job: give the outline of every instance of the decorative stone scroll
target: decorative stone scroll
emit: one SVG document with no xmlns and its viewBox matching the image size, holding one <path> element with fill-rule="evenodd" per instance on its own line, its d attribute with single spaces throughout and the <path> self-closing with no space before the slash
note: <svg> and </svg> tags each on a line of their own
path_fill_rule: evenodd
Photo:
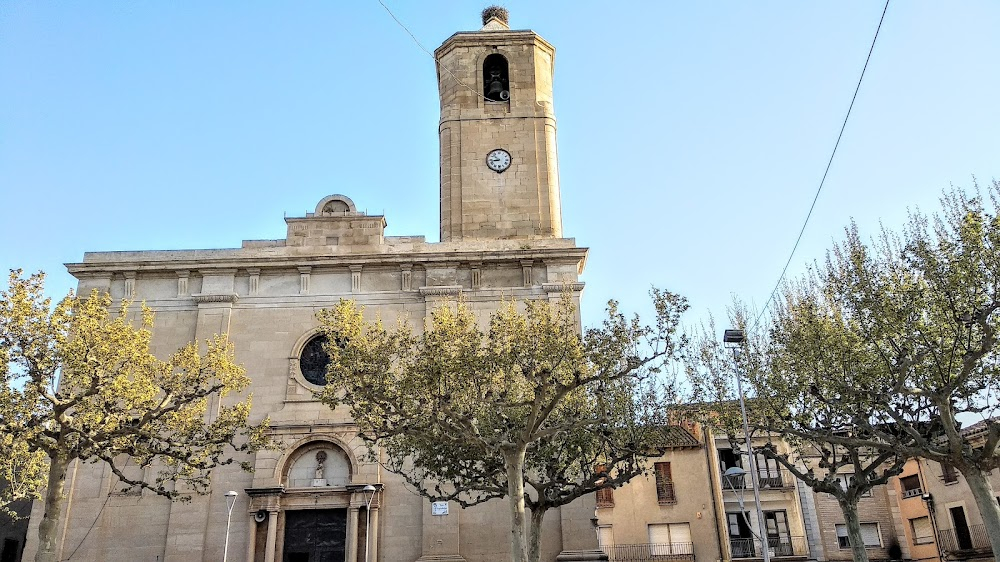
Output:
<svg viewBox="0 0 1000 562">
<path fill-rule="evenodd" d="M 585 286 L 585 282 L 553 282 L 551 283 L 543 283 L 542 286 L 543 290 L 547 293 L 561 293 L 566 291 L 579 292 L 583 290 Z"/>
<path fill-rule="evenodd" d="M 459 285 L 453 285 L 451 286 L 442 286 L 420 287 L 419 289 L 420 293 L 426 297 L 431 296 L 457 296 L 461 295 L 463 288 Z"/>
<path fill-rule="evenodd" d="M 238 299 L 238 295 L 234 293 L 229 294 L 197 294 L 192 296 L 196 303 L 235 303 Z"/>
</svg>

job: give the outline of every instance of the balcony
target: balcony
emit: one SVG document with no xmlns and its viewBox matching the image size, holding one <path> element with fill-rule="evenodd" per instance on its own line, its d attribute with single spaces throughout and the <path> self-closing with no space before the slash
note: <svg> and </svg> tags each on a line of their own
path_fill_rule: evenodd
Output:
<svg viewBox="0 0 1000 562">
<path fill-rule="evenodd" d="M 693 543 L 645 544 L 622 544 L 602 546 L 602 550 L 607 554 L 611 562 L 652 562 L 678 560 L 683 561 L 694 561 Z"/>
<path fill-rule="evenodd" d="M 991 554 L 991 544 L 984 524 L 970 525 L 966 528 L 940 530 L 939 537 L 942 551 L 951 559 L 962 559 L 975 557 L 986 554 Z"/>
<path fill-rule="evenodd" d="M 771 489 L 785 489 L 794 488 L 794 478 L 791 473 L 784 469 L 771 469 L 766 471 L 759 471 L 759 477 L 760 487 L 762 490 Z M 752 489 L 752 479 L 749 473 L 744 476 L 733 478 L 729 478 L 724 475 L 721 476 L 724 490 L 729 490 L 731 485 L 734 490 Z"/>
<path fill-rule="evenodd" d="M 797 557 L 804 558 L 808 556 L 808 544 L 805 537 L 787 536 L 783 537 L 768 537 L 769 554 L 771 558 L 784 558 Z M 763 558 L 759 540 L 754 538 L 737 538 L 730 538 L 731 553 L 733 559 Z"/>
</svg>

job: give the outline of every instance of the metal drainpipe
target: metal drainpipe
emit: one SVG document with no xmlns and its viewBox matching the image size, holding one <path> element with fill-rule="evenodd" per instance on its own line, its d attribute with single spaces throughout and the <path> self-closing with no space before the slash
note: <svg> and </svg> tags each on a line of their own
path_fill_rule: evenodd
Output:
<svg viewBox="0 0 1000 562">
<path fill-rule="evenodd" d="M 941 543 L 939 537 L 938 528 L 934 506 L 933 495 L 927 492 L 920 498 L 926 505 L 932 528 L 932 532 L 935 544 L 935 550 L 939 560 L 944 562 L 945 558 L 941 550 Z M 922 459 L 916 458 L 918 474 L 921 484 L 922 489 L 926 482 L 922 469 Z M 923 499 L 925 494 L 928 499 Z M 897 475 L 897 482 L 900 480 Z"/>
</svg>

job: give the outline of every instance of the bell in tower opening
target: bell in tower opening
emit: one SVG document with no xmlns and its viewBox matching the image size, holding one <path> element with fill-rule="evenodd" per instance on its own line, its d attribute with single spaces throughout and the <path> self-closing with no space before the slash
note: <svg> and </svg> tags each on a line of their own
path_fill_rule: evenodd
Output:
<svg viewBox="0 0 1000 562">
<path fill-rule="evenodd" d="M 496 53 L 488 55 L 483 63 L 484 91 L 484 95 L 488 100 L 496 102 L 508 101 L 510 97 L 509 84 L 508 64 L 506 58 L 502 55 Z"/>
</svg>

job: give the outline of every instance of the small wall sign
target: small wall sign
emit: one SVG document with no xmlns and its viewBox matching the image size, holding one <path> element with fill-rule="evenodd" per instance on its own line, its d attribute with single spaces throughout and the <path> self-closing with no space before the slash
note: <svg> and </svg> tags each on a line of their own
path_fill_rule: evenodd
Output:
<svg viewBox="0 0 1000 562">
<path fill-rule="evenodd" d="M 448 515 L 449 511 L 449 506 L 448 502 L 444 501 L 440 501 L 436 502 L 432 502 L 432 516 L 439 516 Z"/>
</svg>

